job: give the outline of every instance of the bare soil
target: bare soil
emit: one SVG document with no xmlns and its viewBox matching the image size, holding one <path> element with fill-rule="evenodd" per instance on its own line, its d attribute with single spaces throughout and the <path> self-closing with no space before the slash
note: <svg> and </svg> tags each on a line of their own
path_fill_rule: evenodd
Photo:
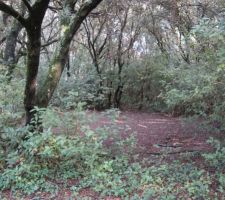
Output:
<svg viewBox="0 0 225 200">
<path fill-rule="evenodd" d="M 90 126 L 94 129 L 106 126 L 109 127 L 116 124 L 122 135 L 128 137 L 133 134 L 136 136 L 139 149 L 138 152 L 144 156 L 149 155 L 155 155 L 160 154 L 166 151 L 169 151 L 169 154 L 183 153 L 188 152 L 207 152 L 213 150 L 207 142 L 210 136 L 215 136 L 215 134 L 210 132 L 204 131 L 199 121 L 186 122 L 180 118 L 177 118 L 162 114 L 156 113 L 149 113 L 129 111 L 122 112 L 115 120 L 110 119 L 111 116 L 98 112 L 91 112 L 88 114 L 95 118 L 95 122 L 92 122 Z"/>
</svg>

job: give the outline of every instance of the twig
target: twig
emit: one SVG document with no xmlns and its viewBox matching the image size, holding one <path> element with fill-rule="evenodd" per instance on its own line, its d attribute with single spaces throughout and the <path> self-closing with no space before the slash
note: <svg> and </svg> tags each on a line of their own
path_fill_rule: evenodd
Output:
<svg viewBox="0 0 225 200">
<path fill-rule="evenodd" d="M 193 150 L 183 150 L 179 151 L 167 152 L 148 152 L 145 154 L 152 155 L 168 155 L 175 154 L 190 153 L 196 152 L 199 153 L 203 153 L 199 150 L 195 150 L 191 149 Z"/>
</svg>

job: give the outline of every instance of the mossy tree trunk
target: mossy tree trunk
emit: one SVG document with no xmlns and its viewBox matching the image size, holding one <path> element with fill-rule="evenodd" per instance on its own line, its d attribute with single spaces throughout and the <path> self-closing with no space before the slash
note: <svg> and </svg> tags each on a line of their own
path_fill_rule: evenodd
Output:
<svg viewBox="0 0 225 200">
<path fill-rule="evenodd" d="M 11 29 L 6 37 L 6 41 L 4 53 L 4 59 L 3 57 L 4 62 L 8 67 L 8 74 L 7 74 L 11 79 L 11 76 L 15 67 L 17 61 L 16 56 L 16 51 L 17 39 L 20 32 L 22 28 L 21 24 L 18 21 L 14 20 L 12 26 L 10 27 Z"/>
<path fill-rule="evenodd" d="M 26 6 L 27 15 L 24 16 L 12 7 L 8 5 L 1 1 L 0 2 L 0 10 L 8 14 L 13 17 L 20 22 L 21 26 L 25 28 L 27 32 L 28 37 L 27 48 L 27 60 L 26 69 L 27 69 L 25 89 L 24 96 L 24 104 L 26 115 L 26 124 L 30 124 L 34 115 L 34 112 L 32 112 L 36 104 L 36 98 L 37 78 L 39 65 L 41 46 L 41 28 L 44 17 L 49 4 L 50 0 L 39 0 L 35 1 L 32 5 L 27 0 L 23 1 L 25 8 Z"/>
<path fill-rule="evenodd" d="M 24 96 L 24 105 L 26 113 L 26 125 L 31 123 L 35 113 L 34 111 L 34 107 L 37 106 L 36 99 L 37 82 L 37 78 L 40 60 L 41 44 L 41 30 L 44 17 L 49 4 L 50 0 L 39 0 L 41 1 L 36 1 L 36 3 L 31 7 L 28 6 L 29 13 L 29 17 L 26 21 L 26 26 L 25 26 L 27 33 L 28 37 L 27 50 L 27 60 L 26 67 L 27 71 L 26 76 L 26 80 Z"/>
<path fill-rule="evenodd" d="M 36 98 L 37 78 L 39 65 L 40 53 L 41 44 L 40 39 L 40 34 L 39 30 L 35 31 L 30 31 L 28 34 L 27 56 L 27 68 L 26 83 L 25 88 L 24 105 L 26 113 L 26 124 L 30 123 L 32 119 L 34 114 L 33 110 L 36 104 Z"/>
<path fill-rule="evenodd" d="M 55 55 L 51 63 L 50 64 L 48 74 L 44 82 L 40 87 L 37 94 L 37 105 L 40 107 L 47 107 L 55 90 L 57 86 L 63 71 L 64 70 L 67 59 L 70 46 L 71 43 L 75 34 L 84 20 L 87 16 L 102 0 L 96 0 L 88 1 L 82 5 L 78 11 L 74 13 L 73 6 L 73 5 L 70 0 L 69 0 L 65 2 L 64 1 L 63 9 L 61 15 L 61 38 L 55 53 Z"/>
</svg>

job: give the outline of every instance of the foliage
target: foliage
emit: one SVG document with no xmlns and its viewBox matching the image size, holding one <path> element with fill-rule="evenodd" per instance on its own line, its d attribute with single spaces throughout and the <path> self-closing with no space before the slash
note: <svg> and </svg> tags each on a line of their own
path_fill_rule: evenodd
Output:
<svg viewBox="0 0 225 200">
<path fill-rule="evenodd" d="M 224 89 L 223 85 L 225 84 L 224 79 L 225 74 L 224 61 L 224 43 L 221 41 L 225 34 L 224 29 L 224 22 L 220 21 L 214 22 L 213 20 L 205 19 L 197 26 L 192 31 L 191 35 L 198 39 L 198 43 L 193 43 L 193 55 L 198 60 L 189 64 L 181 62 L 177 65 L 164 71 L 167 80 L 163 80 L 165 90 L 162 91 L 160 96 L 163 98 L 167 106 L 167 111 L 172 113 L 175 115 L 182 115 L 191 116 L 195 115 L 203 117 L 211 123 L 214 127 L 224 131 L 225 126 L 224 121 L 224 106 L 225 102 Z M 199 49 L 204 49 L 200 51 Z"/>
<path fill-rule="evenodd" d="M 22 104 L 23 98 L 23 88 L 24 80 L 18 79 L 14 79 L 9 82 L 8 77 L 4 74 L 0 74 L 0 128 L 3 128 L 4 124 L 9 126 L 15 124 L 15 122 L 19 120 L 21 116 L 22 107 L 23 103 Z"/>
<path fill-rule="evenodd" d="M 206 154 L 204 154 L 204 157 L 211 167 L 214 167 L 218 169 L 223 169 L 225 164 L 225 148 L 220 141 L 216 140 L 212 138 L 210 138 L 208 142 L 215 148 L 215 152 Z"/>
<path fill-rule="evenodd" d="M 182 198 L 203 199 L 209 199 L 209 190 L 210 192 L 209 186 L 211 181 L 209 176 L 205 170 L 198 169 L 191 164 L 182 164 L 178 162 L 175 162 L 169 165 L 161 165 L 157 167 L 155 166 L 149 169 L 143 177 L 145 177 L 144 181 L 151 180 L 149 185 L 147 183 L 145 192 L 143 194 L 142 199 L 178 199 Z"/>
<path fill-rule="evenodd" d="M 85 103 L 87 108 L 93 108 L 104 107 L 105 96 L 103 94 L 99 94 L 99 81 L 98 77 L 94 71 L 92 70 L 86 72 L 86 74 L 81 74 L 77 76 L 66 77 L 66 74 L 62 79 L 58 88 L 54 96 L 52 101 L 52 105 L 58 105 L 66 109 L 76 108 L 79 102 L 81 102 Z M 103 93 L 105 89 L 103 87 Z"/>
<path fill-rule="evenodd" d="M 7 151 L 1 153 L 1 169 L 0 186 L 1 190 L 10 189 L 13 191 L 20 190 L 26 193 L 30 194 L 39 190 L 50 191 L 55 190 L 54 181 L 59 180 L 66 182 L 71 179 L 79 179 L 79 185 L 73 185 L 72 189 L 77 190 L 84 187 L 93 187 L 95 190 L 100 192 L 103 188 L 108 188 L 105 193 L 116 193 L 117 195 L 124 194 L 126 189 L 126 185 L 123 180 L 123 170 L 128 168 L 128 154 L 126 154 L 123 149 L 133 144 L 133 140 L 128 139 L 115 141 L 115 149 L 120 152 L 119 156 L 105 147 L 104 142 L 109 136 L 113 136 L 116 132 L 110 133 L 108 129 L 106 133 L 104 129 L 96 131 L 93 131 L 84 126 L 72 134 L 68 135 L 64 133 L 59 135 L 54 135 L 50 129 L 44 129 L 43 133 L 35 132 L 29 132 L 29 128 L 22 130 L 24 134 L 21 134 L 21 129 L 5 129 L 4 138 L 11 145 Z M 48 118 L 43 116 L 44 127 L 52 121 L 49 114 L 50 110 L 47 114 Z M 124 190 L 118 193 L 116 192 L 123 184 Z M 67 121 L 63 123 L 65 127 L 72 122 L 71 121 Z M 25 133 L 26 137 L 25 140 L 21 140 Z M 43 110 L 38 109 L 39 115 Z M 133 184 L 133 189 L 136 187 Z M 47 118 L 49 122 L 46 123 Z M 115 176 L 111 173 L 115 173 Z"/>
<path fill-rule="evenodd" d="M 132 138 L 122 139 L 116 130 L 116 126 L 100 129 L 93 131 L 82 122 L 75 131 L 64 131 L 67 126 L 72 130 L 71 119 L 75 119 L 85 111 L 79 110 L 62 114 L 59 110 L 49 109 L 45 110 L 36 108 L 43 121 L 44 132 L 29 132 L 29 128 L 5 128 L 3 136 L 5 142 L 2 146 L 0 157 L 0 186 L 1 190 L 9 189 L 15 194 L 26 195 L 43 191 L 55 194 L 61 187 L 70 189 L 76 195 L 78 195 L 79 190 L 88 187 L 99 193 L 103 197 L 110 195 L 121 197 L 125 199 L 148 199 L 155 198 L 174 199 L 188 197 L 195 199 L 202 198 L 209 199 L 210 186 L 213 178 L 205 169 L 197 168 L 191 163 L 187 164 L 178 162 L 164 164 L 159 162 L 153 166 L 149 166 L 148 159 L 141 162 L 131 155 L 135 146 L 135 140 Z M 220 184 L 218 191 L 222 192 L 224 182 L 221 168 L 219 169 L 216 177 Z M 111 110 L 104 114 L 110 117 L 114 120 L 118 114 L 119 110 Z M 110 138 L 114 138 L 112 147 L 106 145 L 105 141 Z M 221 161 L 221 167 L 223 160 L 219 153 L 215 153 L 213 164 L 217 158 Z M 205 158 L 211 162 L 209 153 Z M 139 191 L 143 191 L 143 196 L 137 195 Z M 52 130 L 61 130 L 54 134 Z M 63 123 L 57 124 L 64 119 Z M 72 185 L 70 180 L 74 180 Z M 21 139 L 26 136 L 25 140 Z"/>
<path fill-rule="evenodd" d="M 194 66 L 190 67 L 184 66 L 185 67 L 181 67 L 168 71 L 166 75 L 170 77 L 171 82 L 166 84 L 165 89 L 166 87 L 165 93 L 163 97 L 164 98 L 169 110 L 178 114 L 183 114 L 190 115 L 196 114 L 204 116 L 204 114 L 209 114 L 212 110 L 211 106 L 213 106 L 216 89 L 216 81 L 217 77 L 215 72 L 210 74 L 208 70 L 204 67 Z"/>
<path fill-rule="evenodd" d="M 122 102 L 128 107 L 142 109 L 146 109 L 150 111 L 154 111 L 154 110 L 162 112 L 164 108 L 164 104 L 162 100 L 159 96 L 163 88 L 163 82 L 162 80 L 166 81 L 166 77 L 164 73 L 168 64 L 168 59 L 160 54 L 153 56 L 147 56 L 140 60 L 135 61 L 128 66 L 124 71 L 124 82 L 125 80 L 124 92 Z"/>
<path fill-rule="evenodd" d="M 205 161 L 205 166 L 197 165 L 192 161 L 188 163 L 176 161 L 169 163 L 161 161 L 166 157 L 156 158 L 152 156 L 145 160 L 134 154 L 136 142 L 135 138 L 122 138 L 119 129 L 116 124 L 94 130 L 86 125 L 92 122 L 82 108 L 92 108 L 103 109 L 112 107 L 116 89 L 121 86 L 123 108 L 141 109 L 149 111 L 167 112 L 177 116 L 194 117 L 200 117 L 215 128 L 221 131 L 225 131 L 225 48 L 224 44 L 225 32 L 225 20 L 223 12 L 217 6 L 223 8 L 222 1 L 213 1 L 207 4 L 202 3 L 197 6 L 189 6 L 191 1 L 169 2 L 153 1 L 133 1 L 128 4 L 125 0 L 108 2 L 101 7 L 104 11 L 96 11 L 92 17 L 86 19 L 92 21 L 89 28 L 100 28 L 100 32 L 94 29 L 87 37 L 94 41 L 94 46 L 87 43 L 84 32 L 85 26 L 77 33 L 76 40 L 60 37 L 59 33 L 71 36 L 68 32 L 70 28 L 67 23 L 73 16 L 79 18 L 79 10 L 87 6 L 81 6 L 82 1 L 76 1 L 76 6 L 65 0 L 61 5 L 54 1 L 54 12 L 49 11 L 44 20 L 42 34 L 37 41 L 42 40 L 41 52 L 37 52 L 38 48 L 28 42 L 37 33 L 36 26 L 27 26 L 35 29 L 28 31 L 28 38 L 22 31 L 15 39 L 18 43 L 14 50 L 16 55 L 22 64 L 16 64 L 11 79 L 6 76 L 5 66 L 0 66 L 0 191 L 10 190 L 12 194 L 20 193 L 21 195 L 34 194 L 45 191 L 55 195 L 60 188 L 68 189 L 78 196 L 81 189 L 89 188 L 97 192 L 101 198 L 108 196 L 115 196 L 124 199 L 219 199 L 225 192 L 225 150 L 223 142 L 212 139 L 208 142 L 215 148 L 214 152 L 203 154 Z M 27 127 L 23 127 L 24 113 L 22 108 L 25 82 L 23 65 L 33 63 L 34 65 L 27 65 L 27 75 L 36 73 L 32 80 L 27 76 L 27 94 L 32 93 L 35 87 L 39 88 L 31 101 L 24 101 L 27 108 L 38 102 L 38 98 L 43 96 L 50 97 L 55 90 L 49 109 L 35 108 L 37 114 L 33 120 L 33 124 Z M 104 112 L 104 116 L 115 122 L 121 111 L 113 108 Z M 32 21 L 32 12 L 41 8 L 34 3 L 33 9 L 25 9 L 23 15 Z M 59 87 L 55 88 L 68 59 L 71 65 L 69 78 L 64 69 Z M 7 30 L 2 27 L 1 33 L 5 32 L 1 38 L 1 47 L 6 47 Z M 2 21 L 6 27 L 13 21 L 6 15 Z M 16 2 L 12 2 L 11 9 L 15 9 L 20 13 L 20 6 Z M 95 57 L 90 58 L 90 50 L 96 47 Z M 78 12 L 72 9 L 63 9 L 67 3 L 74 7 Z M 34 60 L 39 57 L 41 53 L 40 68 L 38 62 L 34 64 Z M 94 62 L 99 65 L 99 71 L 95 69 Z M 0 52 L 3 59 L 6 49 Z M 62 62 L 57 63 L 53 58 L 58 58 Z M 24 55 L 28 55 L 29 60 L 23 59 Z M 36 80 L 37 71 L 39 76 L 37 85 Z M 176 11 L 177 16 L 173 15 L 172 9 Z M 31 50 L 25 53 L 26 47 Z M 124 14 L 127 10 L 127 16 L 126 20 Z M 58 41 L 58 49 L 54 43 Z M 65 55 L 57 54 L 64 51 Z M 76 27 L 71 33 L 76 33 Z M 50 75 L 45 76 L 48 70 Z M 43 88 L 44 93 L 39 93 Z M 57 50 L 53 54 L 52 49 Z M 30 99 L 28 95 L 24 97 Z"/>
</svg>

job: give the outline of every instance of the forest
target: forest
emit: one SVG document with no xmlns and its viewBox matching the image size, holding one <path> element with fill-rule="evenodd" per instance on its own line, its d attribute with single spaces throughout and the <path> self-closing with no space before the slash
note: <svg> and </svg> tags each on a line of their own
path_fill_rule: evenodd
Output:
<svg viewBox="0 0 225 200">
<path fill-rule="evenodd" d="M 0 0 L 0 199 L 7 200 L 171 200 L 225 200 L 225 194 L 225 0 L 18 0 Z"/>
</svg>

